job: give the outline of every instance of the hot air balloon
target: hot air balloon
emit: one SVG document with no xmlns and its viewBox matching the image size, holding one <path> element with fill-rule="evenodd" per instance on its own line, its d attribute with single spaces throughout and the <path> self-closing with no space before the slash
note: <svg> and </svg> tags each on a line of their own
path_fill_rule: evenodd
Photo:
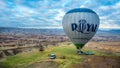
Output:
<svg viewBox="0 0 120 68">
<path fill-rule="evenodd" d="M 66 34 L 75 45 L 78 50 L 79 50 L 93 37 L 97 31 L 99 26 L 99 17 L 93 10 L 86 8 L 77 8 L 73 9 L 69 11 L 64 15 L 62 23 L 64 31 Z"/>
</svg>

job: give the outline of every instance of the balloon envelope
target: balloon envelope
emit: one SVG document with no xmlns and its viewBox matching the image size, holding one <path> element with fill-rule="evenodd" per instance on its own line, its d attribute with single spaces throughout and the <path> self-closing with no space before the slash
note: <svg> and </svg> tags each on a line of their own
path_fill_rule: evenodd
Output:
<svg viewBox="0 0 120 68">
<path fill-rule="evenodd" d="M 99 25 L 99 16 L 93 11 L 89 9 L 85 8 L 75 8 L 77 9 L 73 9 L 67 12 L 64 16 L 62 23 L 64 30 L 67 35 L 76 46 L 77 47 L 78 47 L 82 48 L 94 35 L 98 29 Z"/>
</svg>

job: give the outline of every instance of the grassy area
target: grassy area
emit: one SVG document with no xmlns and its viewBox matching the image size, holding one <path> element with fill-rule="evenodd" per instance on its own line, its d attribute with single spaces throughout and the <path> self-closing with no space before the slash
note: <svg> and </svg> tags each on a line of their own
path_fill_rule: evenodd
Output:
<svg viewBox="0 0 120 68">
<path fill-rule="evenodd" d="M 16 56 L 11 56 L 7 57 L 6 61 L 0 62 L 1 65 L 5 68 L 11 68 L 22 67 L 30 63 L 34 63 L 36 61 L 41 60 L 41 59 L 46 53 L 47 52 L 42 53 L 37 51 L 35 52 L 23 53 L 15 55 Z"/>
<path fill-rule="evenodd" d="M 67 46 L 69 47 L 65 46 L 63 47 L 54 47 L 51 52 L 51 53 L 55 53 L 57 55 L 57 59 L 62 60 L 61 65 L 62 63 L 61 67 L 62 65 L 62 68 L 70 68 L 68 67 L 79 62 L 85 59 L 81 56 L 79 55 L 77 55 L 76 50 L 74 47 Z M 63 57 L 61 56 L 65 56 L 66 59 L 60 59 L 60 57 Z M 64 65 L 64 63 L 65 63 L 65 64 Z"/>
<path fill-rule="evenodd" d="M 77 55 L 76 50 L 77 49 L 73 46 L 72 45 L 74 44 L 68 44 L 70 45 L 67 44 L 69 43 L 63 42 L 65 43 L 61 43 L 57 44 L 62 46 L 51 47 L 46 49 L 44 52 L 34 51 L 31 52 L 18 54 L 14 56 L 11 56 L 7 57 L 5 61 L 1 61 L 0 64 L 1 67 L 6 68 L 24 68 L 26 66 L 36 62 L 47 60 L 49 60 L 49 54 L 53 53 L 56 54 L 57 58 L 58 59 L 53 60 L 55 61 L 59 64 L 61 65 L 58 67 L 63 68 L 71 68 L 69 67 L 75 64 L 79 63 L 79 62 L 84 60 L 84 55 Z M 103 56 L 108 56 L 107 54 L 102 52 L 94 51 L 95 55 L 99 56 L 103 55 L 101 56 L 105 55 Z M 65 56 L 65 59 L 60 59 L 62 58 L 59 58 L 63 56 Z M 64 45 L 68 45 L 67 47 Z M 87 51 L 89 50 L 85 50 L 83 51 Z"/>
</svg>

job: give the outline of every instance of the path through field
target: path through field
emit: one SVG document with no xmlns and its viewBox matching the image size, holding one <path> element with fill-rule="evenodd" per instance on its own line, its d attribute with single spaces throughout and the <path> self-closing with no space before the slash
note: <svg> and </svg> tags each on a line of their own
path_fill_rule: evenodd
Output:
<svg viewBox="0 0 120 68">
<path fill-rule="evenodd" d="M 41 62 L 35 63 L 27 67 L 28 68 L 58 68 L 59 65 L 55 62 L 53 61 L 43 61 L 45 62 Z"/>
</svg>

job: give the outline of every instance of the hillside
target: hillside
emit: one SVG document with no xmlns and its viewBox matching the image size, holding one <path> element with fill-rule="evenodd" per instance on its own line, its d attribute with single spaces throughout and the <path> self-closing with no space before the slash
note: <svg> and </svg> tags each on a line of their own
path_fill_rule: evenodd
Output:
<svg viewBox="0 0 120 68">
<path fill-rule="evenodd" d="M 115 51 L 116 49 L 109 51 L 107 51 L 107 50 L 103 48 L 101 49 L 102 46 L 98 47 L 97 48 L 93 46 L 92 48 L 91 46 L 92 44 L 96 44 L 95 42 L 91 43 L 93 42 L 87 44 L 82 50 L 86 52 L 89 51 L 95 52 L 94 53 L 94 55 L 79 55 L 76 53 L 76 49 L 71 42 L 62 42 L 64 43 L 60 43 L 56 44 L 59 46 L 54 46 L 53 48 L 53 46 L 46 48 L 44 52 L 40 52 L 37 50 L 31 51 L 26 53 L 26 52 L 18 54 L 14 56 L 10 56 L 5 59 L 4 58 L 1 62 L 0 60 L 0 67 L 5 68 L 77 68 L 81 67 L 82 68 L 86 68 L 91 67 L 91 68 L 95 67 L 99 68 L 103 67 L 101 68 L 109 68 L 113 67 L 114 68 L 118 68 L 120 67 L 119 63 L 120 57 L 120 53 L 119 53 Z M 50 56 L 48 55 L 52 54 L 53 53 L 57 56 L 56 59 L 50 59 Z M 65 56 L 64 57 L 64 58 L 61 57 Z M 97 44 L 96 46 L 98 46 Z M 118 48 L 117 46 L 116 48 Z M 117 51 L 119 51 L 118 49 Z M 96 60 L 98 61 L 95 61 Z"/>
</svg>

